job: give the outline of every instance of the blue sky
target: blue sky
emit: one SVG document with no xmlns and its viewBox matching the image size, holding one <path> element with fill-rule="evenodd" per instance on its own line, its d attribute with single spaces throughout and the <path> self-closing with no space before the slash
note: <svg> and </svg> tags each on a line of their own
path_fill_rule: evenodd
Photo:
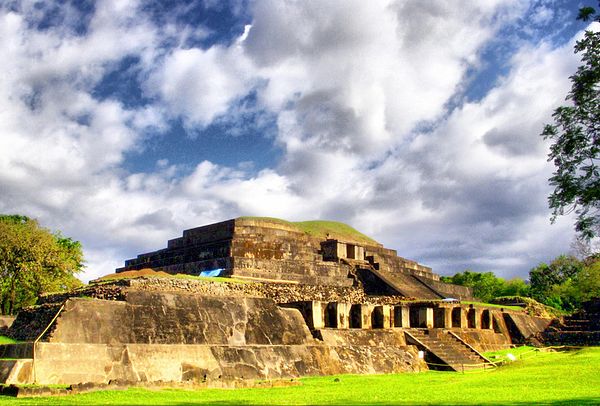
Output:
<svg viewBox="0 0 600 406">
<path fill-rule="evenodd" d="M 126 1 L 109 0 L 93 2 L 11 1 L 0 4 L 0 54 L 4 73 L 0 79 L 0 212 L 25 214 L 39 219 L 42 224 L 83 242 L 88 264 L 83 280 L 106 274 L 134 255 L 158 248 L 187 228 L 244 215 L 274 216 L 292 220 L 329 219 L 347 222 L 405 256 L 433 267 L 438 273 L 449 274 L 466 269 L 492 271 L 503 277 L 526 276 L 531 267 L 568 250 L 573 237 L 571 219 L 565 218 L 550 226 L 546 199 L 552 166 L 546 160 L 548 144 L 538 135 L 555 107 L 562 104 L 578 61 L 571 47 L 586 25 L 574 19 L 579 6 L 596 4 L 563 0 L 507 0 L 463 1 L 459 8 L 441 0 L 427 1 Z"/>
</svg>

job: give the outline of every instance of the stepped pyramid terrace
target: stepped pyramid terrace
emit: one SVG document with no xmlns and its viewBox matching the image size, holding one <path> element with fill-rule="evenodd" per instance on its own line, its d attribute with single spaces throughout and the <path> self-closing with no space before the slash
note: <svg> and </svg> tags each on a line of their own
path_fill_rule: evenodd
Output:
<svg viewBox="0 0 600 406">
<path fill-rule="evenodd" d="M 360 282 L 367 292 L 375 294 L 386 293 L 421 299 L 470 298 L 472 294 L 468 288 L 442 283 L 430 268 L 397 256 L 396 251 L 389 249 L 342 223 L 320 221 L 292 223 L 276 219 L 262 218 L 240 218 L 184 231 L 183 236 L 169 241 L 166 249 L 139 255 L 136 259 L 125 260 L 125 266 L 116 272 L 148 268 L 174 274 L 181 273 L 196 275 L 218 275 L 260 281 L 284 282 L 331 286 L 351 286 Z"/>
<path fill-rule="evenodd" d="M 0 383 L 26 383 L 57 384 L 125 382 L 188 382 L 211 385 L 259 379 L 273 379 L 346 373 L 391 373 L 432 368 L 461 371 L 491 364 L 480 352 L 510 347 L 544 330 L 551 321 L 508 307 L 474 304 L 471 289 L 444 283 L 432 269 L 403 257 L 343 223 L 319 221 L 293 223 L 278 219 L 244 217 L 182 231 L 182 236 L 168 241 L 164 249 L 139 255 L 111 274 L 73 292 L 42 296 L 37 305 L 23 310 L 5 333 L 21 343 L 0 345 Z"/>
</svg>

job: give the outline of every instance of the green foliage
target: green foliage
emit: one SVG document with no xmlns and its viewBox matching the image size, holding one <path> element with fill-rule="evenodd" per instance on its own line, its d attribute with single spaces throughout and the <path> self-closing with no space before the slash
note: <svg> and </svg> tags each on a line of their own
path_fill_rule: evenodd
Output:
<svg viewBox="0 0 600 406">
<path fill-rule="evenodd" d="M 542 263 L 530 271 L 531 296 L 542 303 L 566 311 L 572 311 L 578 309 L 584 301 L 600 296 L 600 258 L 592 255 L 582 262 L 575 257 L 562 255 L 558 257 L 549 264 Z"/>
<path fill-rule="evenodd" d="M 304 378 L 300 380 L 301 385 L 276 388 L 175 390 L 161 390 L 135 389 L 112 391 L 101 391 L 78 395 L 49 398 L 20 398 L 0 397 L 0 404 L 21 405 L 89 405 L 93 404 L 120 405 L 141 405 L 158 404 L 165 405 L 188 404 L 251 405 L 291 405 L 320 404 L 349 405 L 356 404 L 371 405 L 404 404 L 487 405 L 574 404 L 598 404 L 600 400 L 598 389 L 598 365 L 600 361 L 600 348 L 593 347 L 571 352 L 538 352 L 526 347 L 508 350 L 493 354 L 501 357 L 509 352 L 518 357 L 516 361 L 494 370 L 468 372 L 464 374 L 452 372 L 431 372 L 381 375 L 347 375 Z"/>
<path fill-rule="evenodd" d="M 596 261 L 585 266 L 575 279 L 575 283 L 579 296 L 580 304 L 591 299 L 600 297 L 600 257 Z"/>
<path fill-rule="evenodd" d="M 516 311 L 523 311 L 523 308 L 519 306 L 509 305 L 497 304 L 485 302 L 481 302 L 471 301 L 461 300 L 461 304 L 464 304 L 468 305 L 472 304 L 476 306 L 481 306 L 497 308 L 502 309 L 506 309 Z"/>
<path fill-rule="evenodd" d="M 0 335 L 0 344 L 13 344 L 19 342 L 9 337 L 4 336 Z"/>
<path fill-rule="evenodd" d="M 64 237 L 59 233 L 53 233 L 39 225 L 36 221 L 20 215 L 0 215 L 0 314 L 13 314 L 21 308 L 35 303 L 38 296 L 43 293 L 67 290 L 82 284 L 73 276 L 83 269 L 83 257 L 81 244 L 69 238 Z"/>
<path fill-rule="evenodd" d="M 523 279 L 516 277 L 505 282 L 505 284 L 499 296 L 526 296 L 529 294 L 530 288 L 529 286 Z"/>
<path fill-rule="evenodd" d="M 467 270 L 461 273 L 458 273 L 451 277 L 441 277 L 442 281 L 445 282 L 473 288 L 473 295 L 484 302 L 489 302 L 496 297 L 505 296 L 524 296 L 528 294 L 529 288 L 523 280 L 519 278 L 512 279 L 507 282 L 502 278 L 497 277 L 491 272 L 480 273 Z"/>
<path fill-rule="evenodd" d="M 370 244 L 377 244 L 377 242 L 369 237 L 363 234 L 346 224 L 340 222 L 330 221 L 305 221 L 301 222 L 295 222 L 294 225 L 307 234 L 325 238 L 329 235 L 332 238 L 336 238 L 344 240 L 349 240 L 359 242 L 364 242 Z"/>
<path fill-rule="evenodd" d="M 568 311 L 574 310 L 580 303 L 577 292 L 577 287 L 573 285 L 573 280 L 583 268 L 583 263 L 573 256 L 569 256 L 561 255 L 548 264 L 543 263 L 532 269 L 529 274 L 531 297 L 544 304 L 560 309 Z"/>
<path fill-rule="evenodd" d="M 543 138 L 552 140 L 548 161 L 553 161 L 556 169 L 549 181 L 554 190 L 548 198 L 549 206 L 552 210 L 552 222 L 557 216 L 572 212 L 576 214 L 575 230 L 584 238 L 589 240 L 600 233 L 600 171 L 598 164 L 600 157 L 600 94 L 598 90 L 600 85 L 600 32 L 586 31 L 584 37 L 575 44 L 575 52 L 581 54 L 582 64 L 571 78 L 572 86 L 566 98 L 570 103 L 556 109 L 553 115 L 554 123 L 546 125 L 542 133 Z M 580 8 L 579 19 L 586 21 L 593 17 L 600 22 L 600 18 L 592 7 Z"/>
</svg>

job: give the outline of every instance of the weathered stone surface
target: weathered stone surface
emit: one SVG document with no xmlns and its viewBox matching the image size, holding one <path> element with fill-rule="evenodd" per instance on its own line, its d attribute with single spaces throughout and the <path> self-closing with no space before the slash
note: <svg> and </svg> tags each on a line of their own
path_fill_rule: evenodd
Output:
<svg viewBox="0 0 600 406">
<path fill-rule="evenodd" d="M 247 379 L 268 379 L 340 373 L 385 373 L 417 370 L 426 368 L 419 360 L 413 347 L 407 346 L 399 334 L 391 330 L 381 333 L 373 331 L 348 330 L 344 333 L 326 332 L 324 341 L 314 339 L 299 311 L 277 306 L 274 301 L 266 298 L 207 296 L 168 292 L 128 291 L 124 301 L 73 298 L 67 300 L 51 332 L 35 345 L 35 369 L 28 368 L 31 360 L 23 358 L 31 355 L 31 344 L 22 346 L 24 350 L 17 354 L 17 346 L 13 344 L 11 354 L 23 359 L 2 364 L 3 382 L 11 383 L 71 384 L 81 382 L 107 382 L 111 380 L 140 381 L 191 381 Z M 36 309 L 47 313 L 47 306 Z"/>
<path fill-rule="evenodd" d="M 93 344 L 37 343 L 36 350 L 35 374 L 37 382 L 43 384 L 72 384 L 84 382 L 107 383 L 112 380 L 149 382 L 164 381 L 183 382 L 190 381 L 197 382 L 242 379 L 267 379 L 290 378 L 311 375 L 350 373 L 385 373 L 415 371 L 427 368 L 418 359 L 415 347 L 347 345 L 342 346 L 312 345 L 234 346 L 212 345 L 178 345 L 138 344 L 116 345 Z M 10 379 L 4 379 L 4 383 L 32 383 L 31 361 L 16 360 L 6 370 L 12 374 Z M 13 367 L 20 361 L 22 365 L 18 371 Z"/>
<path fill-rule="evenodd" d="M 125 302 L 74 298 L 67 301 L 63 311 L 56 321 L 56 326 L 49 337 L 49 342 L 76 343 L 101 343 L 105 344 L 128 343 L 163 344 L 279 345 L 306 344 L 313 340 L 299 312 L 295 310 L 279 308 L 271 299 L 244 297 L 221 297 L 201 296 L 182 293 L 129 291 Z"/>
<path fill-rule="evenodd" d="M 3 360 L 0 359 L 0 383 L 10 384 L 15 383 L 32 383 L 34 379 L 33 376 L 33 363 L 31 359 L 25 359 Z"/>
<path fill-rule="evenodd" d="M 538 333 L 545 330 L 551 322 L 551 319 L 539 318 L 513 312 L 503 312 L 503 317 L 513 342 L 517 344 L 526 343 L 528 339 L 533 337 Z"/>
<path fill-rule="evenodd" d="M 14 344 L 4 344 L 0 345 L 0 359 L 5 359 L 28 358 L 33 358 L 33 343 L 16 343 Z"/>
<path fill-rule="evenodd" d="M 535 343 L 542 343 L 545 345 L 562 345 L 585 346 L 596 346 L 600 345 L 600 298 L 584 303 L 581 310 L 571 315 L 552 320 L 545 330 L 540 332 L 530 340 Z"/>
<path fill-rule="evenodd" d="M 480 352 L 495 351 L 508 348 L 512 345 L 510 336 L 501 333 L 497 333 L 492 330 L 458 329 L 452 329 L 453 332 L 459 336 L 466 342 L 478 351 Z"/>
<path fill-rule="evenodd" d="M 11 326 L 15 319 L 15 316 L 0 316 L 0 330 L 5 329 L 3 328 L 8 328 Z"/>
<path fill-rule="evenodd" d="M 129 260 L 117 272 L 150 268 L 169 273 L 185 273 L 197 275 L 204 271 L 219 269 L 225 275 L 256 280 L 292 282 L 311 285 L 344 286 L 369 283 L 369 278 L 356 279 L 365 272 L 374 274 L 391 286 L 392 292 L 409 298 L 430 299 L 445 297 L 470 298 L 472 294 L 470 288 L 450 286 L 439 281 L 439 277 L 429 268 L 396 255 L 396 251 L 388 249 L 375 242 L 355 241 L 344 241 L 308 235 L 291 224 L 265 219 L 240 218 L 184 231 L 182 237 L 169 241 L 167 248 L 144 254 Z"/>
<path fill-rule="evenodd" d="M 61 303 L 54 303 L 52 304 L 46 304 L 22 309 L 13 323 L 7 332 L 8 336 L 20 341 L 34 341 L 44 332 L 61 307 Z M 47 333 L 51 332 L 50 328 Z"/>
<path fill-rule="evenodd" d="M 404 296 L 397 295 L 379 296 L 368 296 L 364 290 L 358 287 L 327 286 L 280 283 L 226 283 L 207 280 L 181 279 L 177 278 L 140 278 L 111 281 L 93 285 L 66 293 L 43 296 L 38 301 L 43 304 L 60 303 L 71 297 L 83 297 L 113 300 L 124 300 L 128 290 L 155 292 L 184 292 L 210 296 L 228 297 L 235 296 L 269 298 L 278 303 L 285 303 L 316 300 L 328 302 L 335 302 L 344 300 L 354 303 L 389 304 L 395 304 L 405 300 Z"/>
<path fill-rule="evenodd" d="M 343 330 L 335 329 L 320 329 L 319 336 L 325 344 L 333 346 L 355 345 L 362 346 L 396 346 L 403 347 L 407 345 L 405 339 L 403 330 L 374 330 L 352 329 Z"/>
</svg>

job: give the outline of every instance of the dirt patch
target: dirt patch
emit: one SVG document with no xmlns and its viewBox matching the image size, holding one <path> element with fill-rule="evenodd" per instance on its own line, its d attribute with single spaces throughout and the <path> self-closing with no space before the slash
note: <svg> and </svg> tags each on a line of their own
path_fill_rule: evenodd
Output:
<svg viewBox="0 0 600 406">
<path fill-rule="evenodd" d="M 150 268 L 144 268 L 140 270 L 133 270 L 116 273 L 111 274 L 103 276 L 97 279 L 97 281 L 111 280 L 118 279 L 128 279 L 142 277 L 171 277 L 173 276 L 165 272 L 159 271 L 155 271 Z"/>
</svg>

